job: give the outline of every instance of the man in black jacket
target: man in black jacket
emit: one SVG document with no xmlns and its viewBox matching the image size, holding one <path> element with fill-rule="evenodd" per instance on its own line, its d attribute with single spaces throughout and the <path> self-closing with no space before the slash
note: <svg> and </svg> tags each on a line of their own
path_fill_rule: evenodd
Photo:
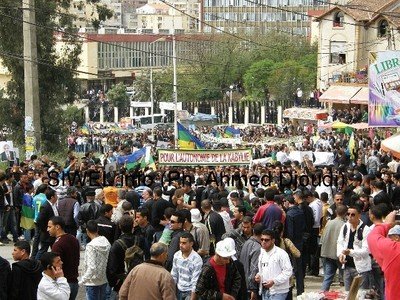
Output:
<svg viewBox="0 0 400 300">
<path fill-rule="evenodd" d="M 215 245 L 222 239 L 222 235 L 225 233 L 225 229 L 224 222 L 221 215 L 211 209 L 211 204 L 210 200 L 206 199 L 201 202 L 201 209 L 204 213 L 204 222 L 208 229 L 210 234 L 210 255 L 213 255 L 215 252 Z"/>
<path fill-rule="evenodd" d="M 152 226 L 149 221 L 149 214 L 150 214 L 147 208 L 140 208 L 136 214 L 134 231 L 133 232 L 134 235 L 140 237 L 144 240 L 144 249 L 143 247 L 145 257 L 146 259 L 150 259 L 150 249 L 153 242 L 155 232 L 153 227 Z"/>
<path fill-rule="evenodd" d="M 288 206 L 289 206 L 286 212 L 285 226 L 285 230 L 284 230 L 286 238 L 291 240 L 298 250 L 302 252 L 303 248 L 303 237 L 305 229 L 305 216 L 303 211 L 296 203 L 295 199 L 291 196 L 287 198 Z M 302 258 L 300 257 L 294 259 L 294 269 L 296 280 L 297 295 L 301 295 L 304 291 L 304 277 L 302 265 Z"/>
<path fill-rule="evenodd" d="M 43 253 L 47 252 L 48 248 L 52 246 L 56 238 L 50 236 L 47 230 L 48 225 L 48 221 L 54 216 L 59 216 L 58 210 L 56 205 L 58 198 L 55 190 L 51 189 L 46 189 L 45 194 L 48 201 L 42 205 L 40 209 L 36 223 L 38 228 L 40 231 L 40 248 L 35 256 L 36 260 L 40 260 L 40 258 Z"/>
<path fill-rule="evenodd" d="M 195 292 L 197 296 L 201 297 L 203 299 L 223 299 L 232 300 L 237 299 L 240 287 L 241 287 L 241 277 L 238 270 L 232 261 L 231 256 L 236 254 L 235 248 L 225 240 L 224 240 L 217 243 L 214 256 L 212 257 L 204 264 L 197 283 Z M 225 268 L 225 272 L 221 272 L 221 268 Z M 225 274 L 225 278 L 221 278 L 221 274 Z M 220 285 L 223 281 L 223 286 Z"/>
<path fill-rule="evenodd" d="M 174 231 L 173 232 L 171 236 L 171 241 L 168 248 L 168 254 L 166 264 L 166 270 L 171 271 L 173 264 L 173 259 L 174 255 L 180 248 L 180 238 L 184 232 L 183 227 L 185 220 L 184 216 L 183 215 L 180 211 L 176 211 L 171 215 L 170 222 L 170 229 Z"/>
<path fill-rule="evenodd" d="M 112 245 L 115 239 L 116 233 L 116 227 L 115 223 L 111 221 L 111 217 L 113 212 L 113 206 L 110 204 L 103 204 L 100 209 L 99 211 L 100 215 L 96 220 L 98 227 L 98 231 L 99 235 L 101 235 L 107 238 L 107 239 L 110 243 Z"/>
<path fill-rule="evenodd" d="M 164 224 L 163 226 L 160 222 L 166 219 L 164 217 L 164 212 L 166 208 L 170 207 L 174 207 L 172 203 L 162 198 L 162 190 L 160 187 L 156 187 L 153 192 L 153 197 L 154 203 L 152 209 L 152 214 L 151 223 L 156 233 L 156 242 L 161 236 L 161 234 L 164 229 Z"/>
<path fill-rule="evenodd" d="M 19 241 L 14 244 L 13 254 L 12 252 L 13 259 L 16 261 L 12 266 L 11 279 L 9 287 L 8 300 L 35 300 L 36 298 L 38 285 L 42 277 L 42 268 L 40 262 L 35 260 L 29 259 L 30 253 L 30 244 L 26 241 Z"/>
<path fill-rule="evenodd" d="M 303 212 L 305 219 L 305 224 L 303 238 L 303 249 L 301 257 L 302 259 L 302 264 L 303 276 L 305 276 L 307 266 L 310 262 L 310 257 L 311 253 L 310 246 L 312 230 L 313 230 L 314 220 L 313 212 L 306 201 L 304 199 L 303 191 L 299 190 L 294 193 L 294 198 L 299 207 Z"/>
<path fill-rule="evenodd" d="M 23 200 L 23 196 L 25 192 L 25 189 L 29 182 L 29 178 L 27 172 L 25 172 L 20 175 L 20 179 L 19 181 L 14 187 L 12 192 L 13 196 L 13 200 L 15 212 L 15 216 L 17 231 L 19 235 L 23 233 L 19 225 L 20 223 L 22 204 Z"/>
<path fill-rule="evenodd" d="M 119 239 L 113 243 L 109 253 L 106 272 L 107 274 L 107 279 L 114 292 L 118 292 L 127 274 L 126 273 L 124 261 L 125 257 L 125 251 L 122 245 L 118 240 L 122 240 L 125 244 L 127 248 L 129 248 L 136 244 L 143 250 L 144 244 L 143 240 L 139 237 L 132 234 L 133 226 L 133 219 L 130 215 L 125 215 L 121 217 L 118 225 L 122 233 Z"/>
<path fill-rule="evenodd" d="M 0 256 L 0 299 L 7 299 L 7 296 L 10 282 L 11 278 L 11 271 L 10 264 L 7 260 Z"/>
</svg>

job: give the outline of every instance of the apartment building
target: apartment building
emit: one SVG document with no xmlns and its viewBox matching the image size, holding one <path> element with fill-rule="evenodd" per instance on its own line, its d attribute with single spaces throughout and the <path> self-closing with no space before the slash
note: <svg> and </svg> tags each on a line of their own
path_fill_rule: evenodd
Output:
<svg viewBox="0 0 400 300">
<path fill-rule="evenodd" d="M 200 16 L 200 5 L 198 0 L 177 1 L 171 1 L 167 4 L 159 1 L 150 0 L 147 4 L 141 7 L 136 10 L 138 22 L 137 31 L 140 33 L 167 34 L 171 34 L 174 29 L 176 33 L 192 33 L 199 32 L 200 28 L 199 24 Z"/>
<path fill-rule="evenodd" d="M 250 33 L 256 31 L 261 33 L 265 33 L 271 30 L 290 33 L 291 34 L 309 36 L 311 35 L 311 23 L 308 11 L 323 10 L 328 9 L 331 5 L 329 1 L 309 0 L 202 0 L 202 20 L 207 24 L 202 24 L 202 32 L 217 32 L 222 30 L 234 33 Z"/>
</svg>

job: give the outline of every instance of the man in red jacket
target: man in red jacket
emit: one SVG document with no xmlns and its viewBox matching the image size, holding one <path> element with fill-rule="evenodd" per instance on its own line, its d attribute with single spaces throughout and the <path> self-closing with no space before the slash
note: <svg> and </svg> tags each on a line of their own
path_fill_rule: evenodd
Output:
<svg viewBox="0 0 400 300">
<path fill-rule="evenodd" d="M 400 281 L 400 226 L 397 225 L 392 228 L 392 227 L 395 222 L 396 211 L 392 211 L 385 219 L 385 223 L 377 224 L 367 237 L 368 245 L 371 253 L 384 272 L 385 282 L 385 300 L 395 300 L 400 299 L 400 290 L 397 285 Z"/>
</svg>

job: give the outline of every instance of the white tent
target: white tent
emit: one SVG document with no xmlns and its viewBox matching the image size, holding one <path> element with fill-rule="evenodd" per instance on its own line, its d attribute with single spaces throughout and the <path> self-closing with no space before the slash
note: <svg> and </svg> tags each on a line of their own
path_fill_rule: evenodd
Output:
<svg viewBox="0 0 400 300">
<path fill-rule="evenodd" d="M 396 134 L 386 139 L 381 142 L 381 147 L 384 151 L 391 152 L 392 155 L 398 158 L 400 158 L 400 134 Z"/>
</svg>

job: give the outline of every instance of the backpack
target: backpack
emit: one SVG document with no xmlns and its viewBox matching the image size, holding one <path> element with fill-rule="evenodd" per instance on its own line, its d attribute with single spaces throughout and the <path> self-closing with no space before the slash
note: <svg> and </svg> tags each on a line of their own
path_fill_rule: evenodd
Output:
<svg viewBox="0 0 400 300">
<path fill-rule="evenodd" d="M 144 261 L 144 253 L 142 249 L 138 246 L 136 241 L 134 245 L 128 248 L 126 244 L 122 239 L 118 239 L 116 242 L 121 246 L 125 253 L 125 259 L 124 257 L 125 267 L 125 276 L 136 266 L 140 264 Z"/>
<path fill-rule="evenodd" d="M 364 228 L 366 225 L 364 222 L 357 230 L 357 239 L 360 241 L 362 241 L 363 237 L 363 232 Z M 343 230 L 343 237 L 344 239 L 346 238 L 348 227 L 347 229 L 347 224 L 345 224 Z"/>
<path fill-rule="evenodd" d="M 193 246 L 193 250 L 197 252 L 199 250 L 200 246 L 198 241 L 198 237 L 197 232 L 198 228 L 196 226 L 192 226 L 194 227 L 194 231 L 193 240 L 194 238 Z"/>
</svg>

